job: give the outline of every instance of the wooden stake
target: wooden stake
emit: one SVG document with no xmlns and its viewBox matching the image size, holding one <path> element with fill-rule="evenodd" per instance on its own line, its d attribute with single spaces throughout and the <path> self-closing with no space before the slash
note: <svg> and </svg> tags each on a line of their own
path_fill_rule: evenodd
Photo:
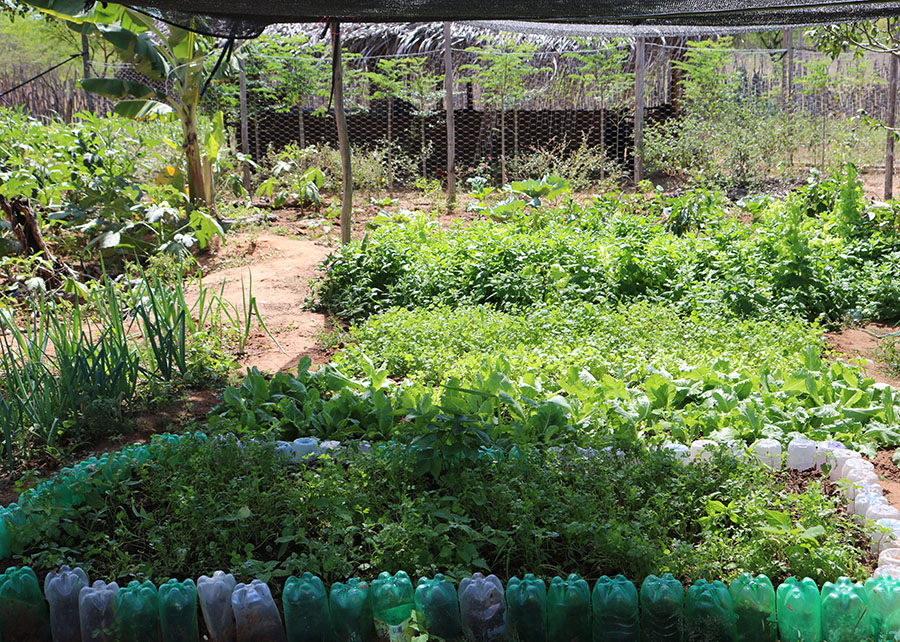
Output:
<svg viewBox="0 0 900 642">
<path fill-rule="evenodd" d="M 444 22 L 443 28 L 445 49 L 444 56 L 445 78 L 444 77 L 445 93 L 447 140 L 447 200 L 448 210 L 452 211 L 455 202 L 456 190 L 455 159 L 455 130 L 453 84 L 453 73 L 451 49 L 452 44 L 451 29 L 451 22 Z"/>
<path fill-rule="evenodd" d="M 892 129 L 896 123 L 896 115 L 898 84 L 898 55 L 891 55 L 889 63 L 888 92 L 888 107 L 887 122 L 888 130 L 886 138 L 884 184 L 884 199 L 890 201 L 893 197 L 894 150 L 895 142 L 895 135 Z"/>
<path fill-rule="evenodd" d="M 240 72 L 239 77 L 240 103 L 241 135 L 241 150 L 244 155 L 249 155 L 249 133 L 247 103 L 247 94 L 246 79 L 244 66 L 244 62 L 241 58 L 239 65 Z M 245 190 L 250 191 L 251 185 L 251 177 L 249 163 L 243 162 L 243 185 Z"/>
<path fill-rule="evenodd" d="M 348 244 L 351 240 L 351 223 L 353 188 L 351 159 L 348 132 L 343 99 L 343 74 L 341 54 L 340 24 L 334 20 L 331 24 L 333 63 L 333 97 L 336 123 L 342 167 L 342 198 L 340 218 L 341 240 L 343 244 Z"/>
<path fill-rule="evenodd" d="M 645 39 L 639 36 L 636 40 L 635 63 L 635 90 L 634 129 L 634 179 L 635 185 L 642 180 L 643 174 L 642 152 L 644 116 L 644 77 L 645 55 Z"/>
</svg>

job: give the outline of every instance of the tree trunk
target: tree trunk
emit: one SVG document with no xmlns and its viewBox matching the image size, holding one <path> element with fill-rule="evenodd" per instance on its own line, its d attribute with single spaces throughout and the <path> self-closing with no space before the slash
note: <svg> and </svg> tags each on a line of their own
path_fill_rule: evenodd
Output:
<svg viewBox="0 0 900 642">
<path fill-rule="evenodd" d="M 77 273 L 63 262 L 55 257 L 47 246 L 43 238 L 39 223 L 27 200 L 21 199 L 15 199 L 8 201 L 0 195 L 0 209 L 10 226 L 11 232 L 21 246 L 23 255 L 28 256 L 40 255 L 54 266 L 51 270 L 42 263 L 36 264 L 36 274 L 44 280 L 46 284 L 53 288 L 60 287 L 63 283 L 63 277 L 71 277 L 79 281 L 83 281 L 85 276 Z"/>
<path fill-rule="evenodd" d="M 501 119 L 500 131 L 501 135 L 501 180 L 504 185 L 508 184 L 507 175 L 505 144 L 505 110 L 502 106 L 500 111 Z"/>
<path fill-rule="evenodd" d="M 420 118 L 421 151 L 422 167 L 422 174 L 423 178 L 427 178 L 427 167 L 426 148 L 425 125 L 425 117 L 423 114 Z"/>
<path fill-rule="evenodd" d="M 606 149 L 607 150 L 605 135 L 606 112 L 603 101 L 601 99 L 600 116 L 600 131 L 601 153 L 601 160 L 600 169 L 601 181 L 605 181 L 605 165 L 607 157 Z"/>
<path fill-rule="evenodd" d="M 186 158 L 189 196 L 191 204 L 195 206 L 212 207 L 214 199 L 214 189 L 211 178 L 211 167 L 206 166 L 202 154 L 197 127 L 195 107 L 191 104 L 183 107 L 184 111 L 182 115 L 182 126 L 184 135 L 183 150 Z"/>
<path fill-rule="evenodd" d="M 298 109 L 298 141 L 301 149 L 305 149 L 306 145 L 305 133 L 304 116 L 303 107 L 302 102 L 298 101 L 297 105 Z"/>
<path fill-rule="evenodd" d="M 386 152 L 387 170 L 388 191 L 390 199 L 394 197 L 392 153 L 392 97 L 388 95 L 387 100 L 387 148 Z"/>
<path fill-rule="evenodd" d="M 519 155 L 519 139 L 518 116 L 518 108 L 514 108 L 514 160 L 517 160 Z"/>
</svg>

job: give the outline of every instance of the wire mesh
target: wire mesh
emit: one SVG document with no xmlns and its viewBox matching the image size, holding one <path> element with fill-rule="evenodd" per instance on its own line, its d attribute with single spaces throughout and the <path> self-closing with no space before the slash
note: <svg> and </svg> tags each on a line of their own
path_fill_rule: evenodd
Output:
<svg viewBox="0 0 900 642">
<path fill-rule="evenodd" d="M 457 179 L 464 190 L 468 179 L 484 178 L 497 187 L 508 181 L 557 174 L 567 178 L 576 191 L 588 192 L 631 184 L 637 157 L 655 182 L 671 177 L 710 180 L 731 188 L 801 180 L 810 169 L 824 170 L 837 162 L 851 162 L 872 175 L 883 172 L 888 106 L 888 55 L 840 56 L 835 61 L 812 50 L 798 29 L 777 48 L 732 46 L 730 37 L 698 38 L 700 43 L 717 43 L 711 54 L 685 36 L 666 35 L 649 38 L 523 34 L 467 24 L 454 26 L 451 54 Z M 444 44 L 437 24 L 398 29 L 386 25 L 346 26 L 345 92 L 357 187 L 365 191 L 412 189 L 424 181 L 443 180 L 447 174 L 447 103 L 443 88 Z M 253 58 L 252 41 L 241 51 L 246 75 L 245 116 L 242 120 L 238 78 L 213 83 L 205 99 L 207 111 L 222 110 L 238 141 L 262 167 L 255 180 L 262 181 L 283 153 L 324 170 L 336 182 L 339 175 L 336 131 L 330 101 L 330 48 L 318 28 L 277 30 L 264 36 L 287 50 L 282 69 L 263 54 Z M 9 93 L 7 100 L 41 115 L 53 113 L 66 120 L 89 104 L 71 76 L 44 80 L 52 88 Z M 638 151 L 635 142 L 637 43 L 643 46 L 643 145 Z M 137 79 L 127 64 L 96 68 L 96 75 Z M 387 92 L 375 78 L 392 66 L 404 69 Z M 103 112 L 111 104 L 94 96 L 94 109 Z M 8 73 L 0 78 L 0 87 L 11 86 L 15 78 Z M 307 78 L 302 90 L 296 89 L 299 74 Z"/>
</svg>

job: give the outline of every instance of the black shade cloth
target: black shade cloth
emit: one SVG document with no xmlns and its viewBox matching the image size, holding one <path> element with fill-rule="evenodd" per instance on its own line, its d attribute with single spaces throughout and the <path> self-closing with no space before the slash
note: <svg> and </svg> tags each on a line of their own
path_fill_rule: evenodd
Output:
<svg viewBox="0 0 900 642">
<path fill-rule="evenodd" d="M 791 2 L 768 0 L 738 1 L 698 0 L 492 0 L 488 2 L 433 0 L 195 0 L 188 2 L 173 0 L 144 0 L 136 6 L 161 10 L 173 21 L 185 24 L 191 14 L 205 16 L 207 31 L 222 36 L 235 31 L 238 37 L 260 30 L 266 24 L 289 22 L 317 22 L 327 18 L 351 22 L 388 22 L 456 20 L 524 20 L 587 23 L 657 25 L 756 26 L 774 28 L 783 25 L 862 21 L 900 15 L 900 2 L 887 2 L 856 0 L 795 0 Z"/>
</svg>

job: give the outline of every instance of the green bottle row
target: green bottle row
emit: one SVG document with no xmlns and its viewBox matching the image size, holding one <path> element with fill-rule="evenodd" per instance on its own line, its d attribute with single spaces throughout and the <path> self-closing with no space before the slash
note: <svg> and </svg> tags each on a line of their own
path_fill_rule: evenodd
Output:
<svg viewBox="0 0 900 642">
<path fill-rule="evenodd" d="M 202 616 L 209 640 L 227 642 L 416 642 L 426 639 L 447 640 L 547 642 L 853 642 L 900 640 L 900 582 L 887 577 L 873 578 L 862 584 L 842 578 L 819 589 L 813 580 L 789 578 L 776 589 L 765 575 L 742 575 L 729 584 L 699 580 L 686 589 L 670 574 L 648 576 L 639 587 L 623 576 L 598 578 L 591 591 L 587 581 L 577 576 L 555 577 L 548 583 L 530 574 L 510 579 L 505 588 L 496 576 L 477 573 L 456 585 L 441 575 L 420 579 L 415 587 L 406 573 L 383 573 L 370 583 L 356 578 L 333 584 L 329 592 L 320 578 L 311 574 L 288 578 L 282 592 L 283 619 L 267 586 L 263 582 L 236 583 L 233 576 L 219 571 L 196 582 L 170 580 L 157 588 L 152 582 L 133 582 L 123 587 L 99 581 L 90 586 L 83 571 L 66 567 L 47 576 L 42 595 L 36 575 L 29 567 L 10 568 L 0 576 L 0 640 L 23 642 L 198 642 Z"/>
</svg>

